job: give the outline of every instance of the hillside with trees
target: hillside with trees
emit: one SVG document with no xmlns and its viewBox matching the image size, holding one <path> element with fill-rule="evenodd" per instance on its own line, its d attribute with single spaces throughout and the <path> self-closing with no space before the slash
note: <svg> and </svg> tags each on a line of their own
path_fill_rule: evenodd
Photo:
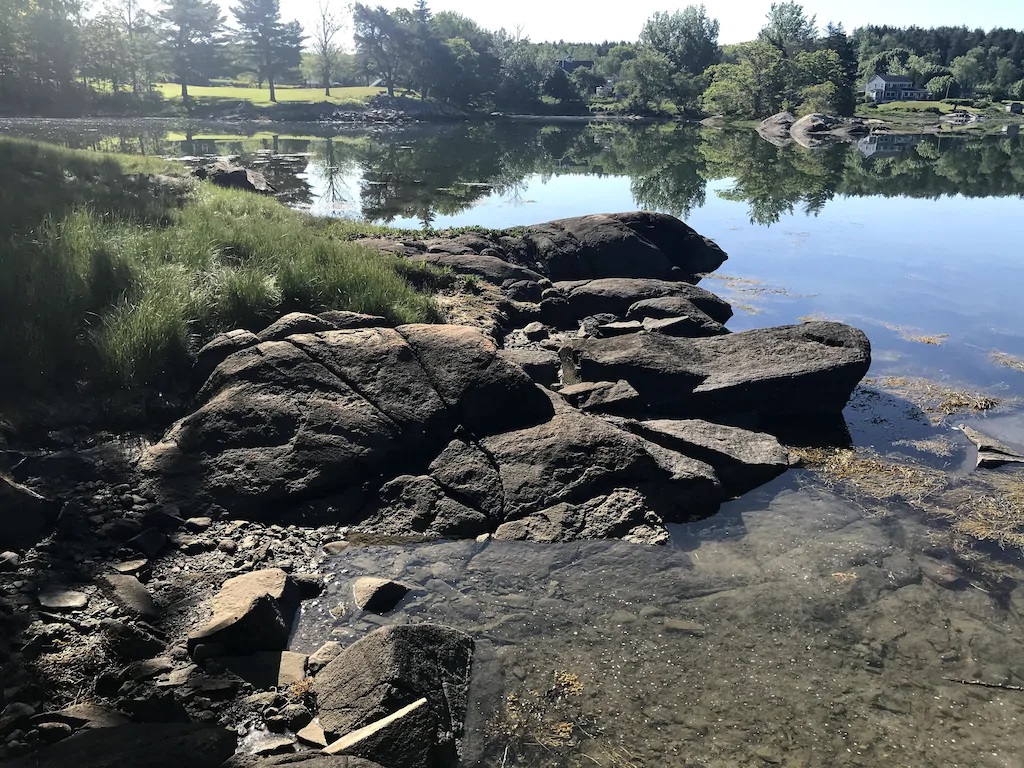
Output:
<svg viewBox="0 0 1024 768">
<path fill-rule="evenodd" d="M 279 0 L 238 0 L 226 18 L 213 0 L 163 0 L 151 14 L 135 0 L 103 0 L 89 7 L 75 0 L 0 0 L 0 112 L 12 114 L 161 108 L 158 83 L 173 83 L 186 107 L 190 102 L 189 86 L 228 85 L 244 100 L 243 86 L 268 92 L 273 104 L 281 86 L 311 85 L 330 97 L 332 87 L 376 86 L 388 93 L 441 103 L 464 111 L 546 114 L 608 113 L 678 115 L 720 114 L 738 118 L 760 118 L 782 110 L 853 115 L 864 83 L 874 74 L 904 75 L 933 98 L 1024 99 L 1024 33 L 1006 29 L 864 27 L 848 33 L 840 23 L 823 24 L 793 0 L 771 4 L 758 38 L 741 44 L 720 45 L 718 22 L 703 4 L 652 14 L 636 41 L 534 42 L 517 31 L 485 29 L 463 14 L 433 11 L 426 0 L 393 11 L 369 4 L 323 0 L 309 30 L 282 16 Z"/>
</svg>

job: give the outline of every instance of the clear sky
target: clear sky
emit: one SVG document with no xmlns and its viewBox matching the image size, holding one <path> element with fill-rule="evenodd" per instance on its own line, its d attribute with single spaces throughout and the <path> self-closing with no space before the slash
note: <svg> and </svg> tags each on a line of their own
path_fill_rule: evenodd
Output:
<svg viewBox="0 0 1024 768">
<path fill-rule="evenodd" d="M 506 28 L 512 30 L 521 25 L 524 34 L 534 41 L 558 41 L 599 42 L 605 40 L 636 40 L 645 20 L 655 11 L 672 11 L 687 5 L 662 0 L 495 0 L 432 0 L 430 6 L 434 11 L 449 10 L 464 14 L 488 29 Z M 848 30 L 868 24 L 887 24 L 897 26 L 920 26 L 965 25 L 987 29 L 994 27 L 1024 28 L 1024 0 L 844 0 L 803 0 L 804 9 L 810 14 L 816 14 L 820 26 L 830 21 L 842 22 Z M 734 43 L 753 39 L 762 25 L 771 0 L 706 0 L 709 15 L 721 21 L 721 43 Z M 318 0 L 281 0 L 282 12 L 286 19 L 296 18 L 305 26 L 312 25 Z M 388 7 L 412 7 L 412 0 L 403 3 L 392 0 L 363 0 Z M 220 0 L 227 10 L 232 0 Z M 333 0 L 339 6 L 344 0 Z"/>
</svg>

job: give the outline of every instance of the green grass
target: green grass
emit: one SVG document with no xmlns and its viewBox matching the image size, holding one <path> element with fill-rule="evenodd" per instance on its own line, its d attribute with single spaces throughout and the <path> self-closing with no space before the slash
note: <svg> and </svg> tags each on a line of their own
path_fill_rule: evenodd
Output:
<svg viewBox="0 0 1024 768">
<path fill-rule="evenodd" d="M 215 334 L 238 327 L 259 330 L 285 312 L 346 309 L 384 315 L 395 323 L 436 321 L 440 315 L 428 292 L 441 278 L 437 271 L 380 253 L 355 241 L 358 237 L 387 234 L 387 229 L 357 222 L 328 222 L 297 213 L 272 199 L 181 178 L 157 181 L 145 174 L 183 171 L 167 162 L 141 158 L 95 154 L 0 138 L 0 300 L 0 389 L 37 389 L 53 382 L 134 385 L 165 383 L 187 378 L 194 352 Z"/>
<path fill-rule="evenodd" d="M 857 114 L 869 117 L 892 113 L 919 113 L 928 114 L 927 110 L 938 109 L 941 114 L 947 114 L 956 109 L 963 111 L 979 113 L 986 111 L 970 107 L 958 107 L 952 104 L 934 101 L 917 100 L 919 101 L 895 101 L 878 105 L 876 109 L 868 109 L 865 105 L 861 105 Z"/>
<path fill-rule="evenodd" d="M 371 98 L 382 93 L 386 93 L 386 89 L 374 87 L 348 87 L 332 88 L 330 97 L 325 96 L 323 88 L 302 88 L 276 87 L 277 103 L 301 103 L 305 104 L 328 103 L 339 105 L 363 105 Z M 200 103 L 247 102 L 257 106 L 271 106 L 269 88 L 254 88 L 226 86 L 189 86 L 188 91 L 191 98 Z M 181 103 L 181 86 L 174 83 L 161 83 L 154 87 L 166 100 Z"/>
</svg>

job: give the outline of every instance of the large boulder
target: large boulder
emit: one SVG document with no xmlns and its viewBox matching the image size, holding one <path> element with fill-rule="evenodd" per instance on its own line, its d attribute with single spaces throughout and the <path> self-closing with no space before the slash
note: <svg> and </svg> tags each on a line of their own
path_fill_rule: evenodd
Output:
<svg viewBox="0 0 1024 768">
<path fill-rule="evenodd" d="M 246 755 L 236 755 L 222 765 L 222 768 L 377 768 L 386 768 L 379 764 L 356 757 L 344 755 L 328 755 L 317 752 L 300 752 L 266 757 L 252 754 Z"/>
<path fill-rule="evenodd" d="M 263 194 L 272 194 L 277 191 L 267 180 L 261 172 L 236 165 L 225 159 L 220 159 L 213 163 L 199 167 L 194 172 L 194 176 L 201 180 L 208 180 L 217 186 Z"/>
<path fill-rule="evenodd" d="M 870 365 L 870 345 L 864 333 L 843 323 L 813 322 L 806 324 L 754 330 L 714 337 L 689 339 L 644 332 L 611 338 L 575 340 L 562 349 L 563 379 L 567 383 L 626 380 L 638 391 L 649 412 L 678 417 L 729 417 L 752 415 L 767 423 L 795 415 L 838 415 Z"/>
<path fill-rule="evenodd" d="M 281 569 L 266 569 L 240 575 L 227 580 L 212 601 L 212 615 L 207 624 L 189 635 L 188 644 L 190 652 L 200 645 L 212 646 L 222 653 L 245 654 L 260 651 L 281 651 L 286 649 L 293 617 L 299 602 L 299 589 L 290 576 Z"/>
<path fill-rule="evenodd" d="M 790 132 L 793 125 L 796 121 L 795 116 L 788 112 L 784 111 L 766 118 L 755 129 L 764 139 L 777 146 L 783 147 L 792 143 Z"/>
<path fill-rule="evenodd" d="M 419 624 L 389 626 L 373 632 L 347 648 L 316 675 L 313 687 L 319 706 L 320 723 L 328 737 L 335 740 L 378 722 L 426 698 L 425 714 L 429 714 L 430 730 L 418 728 L 407 733 L 406 738 L 417 741 L 417 747 L 425 748 L 431 760 L 430 765 L 444 766 L 457 765 L 464 727 L 474 645 L 472 638 L 461 631 L 435 625 Z"/>
<path fill-rule="evenodd" d="M 790 134 L 794 141 L 806 148 L 815 148 L 824 144 L 838 139 L 829 133 L 843 124 L 840 119 L 826 115 L 813 113 L 804 116 L 793 123 L 790 129 Z"/>
<path fill-rule="evenodd" d="M 697 419 L 680 420 L 660 419 L 637 421 L 622 419 L 614 422 L 655 443 L 706 462 L 715 468 L 716 475 L 729 495 L 738 496 L 784 473 L 790 466 L 790 454 L 773 435 Z"/>
<path fill-rule="evenodd" d="M 147 723 L 104 728 L 88 728 L 65 740 L 16 760 L 4 763 L 5 768 L 125 768 L 179 768 L 186 765 L 192 768 L 219 768 L 235 752 L 237 737 L 233 732 L 212 726 L 189 723 Z"/>
<path fill-rule="evenodd" d="M 592 315 L 607 314 L 625 318 L 633 308 L 634 319 L 641 319 L 644 315 L 641 308 L 634 309 L 637 305 L 651 300 L 676 299 L 675 310 L 685 314 L 688 307 L 692 307 L 715 322 L 723 324 L 732 317 L 732 308 L 727 302 L 704 289 L 689 283 L 654 279 L 605 278 L 586 281 L 577 281 L 554 284 L 568 303 L 569 317 L 577 321 Z"/>
<path fill-rule="evenodd" d="M 158 490 L 189 511 L 228 510 L 236 516 L 257 516 L 280 511 L 282 503 L 346 494 L 339 507 L 339 522 L 359 511 L 379 484 L 419 460 L 425 465 L 448 444 L 457 426 L 481 435 L 540 422 L 551 416 L 550 402 L 520 368 L 498 356 L 496 346 L 477 331 L 462 326 L 404 326 L 397 329 L 381 328 L 322 332 L 258 344 L 230 355 L 212 374 L 198 395 L 201 407 L 178 423 L 144 456 L 140 466 L 155 482 Z"/>
<path fill-rule="evenodd" d="M 582 216 L 529 227 L 513 236 L 504 238 L 509 260 L 526 265 L 554 281 L 589 279 L 604 277 L 622 277 L 695 280 L 700 274 L 716 270 L 727 258 L 720 248 L 674 217 L 650 212 Z"/>
<path fill-rule="evenodd" d="M 551 420 L 535 426 L 492 436 L 482 441 L 482 448 L 498 467 L 504 494 L 504 517 L 506 521 L 522 518 L 561 503 L 582 503 L 602 495 L 611 487 L 636 487 L 646 492 L 650 498 L 647 509 L 653 512 L 653 506 L 664 497 L 672 500 L 665 513 L 684 515 L 706 510 L 722 500 L 721 488 L 710 466 L 679 454 L 671 455 L 672 466 L 667 465 L 663 452 L 651 450 L 648 443 L 598 417 L 584 414 L 552 395 L 556 414 Z M 644 516 L 641 512 L 635 525 L 642 524 Z"/>
</svg>

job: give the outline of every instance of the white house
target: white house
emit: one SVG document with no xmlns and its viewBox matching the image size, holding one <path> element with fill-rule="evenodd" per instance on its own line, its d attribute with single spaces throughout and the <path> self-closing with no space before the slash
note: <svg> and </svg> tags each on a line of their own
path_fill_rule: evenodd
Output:
<svg viewBox="0 0 1024 768">
<path fill-rule="evenodd" d="M 875 103 L 882 103 L 892 101 L 919 100 L 927 97 L 928 93 L 926 90 L 914 87 L 913 79 L 907 76 L 899 75 L 876 74 L 866 84 L 864 92 Z"/>
</svg>

